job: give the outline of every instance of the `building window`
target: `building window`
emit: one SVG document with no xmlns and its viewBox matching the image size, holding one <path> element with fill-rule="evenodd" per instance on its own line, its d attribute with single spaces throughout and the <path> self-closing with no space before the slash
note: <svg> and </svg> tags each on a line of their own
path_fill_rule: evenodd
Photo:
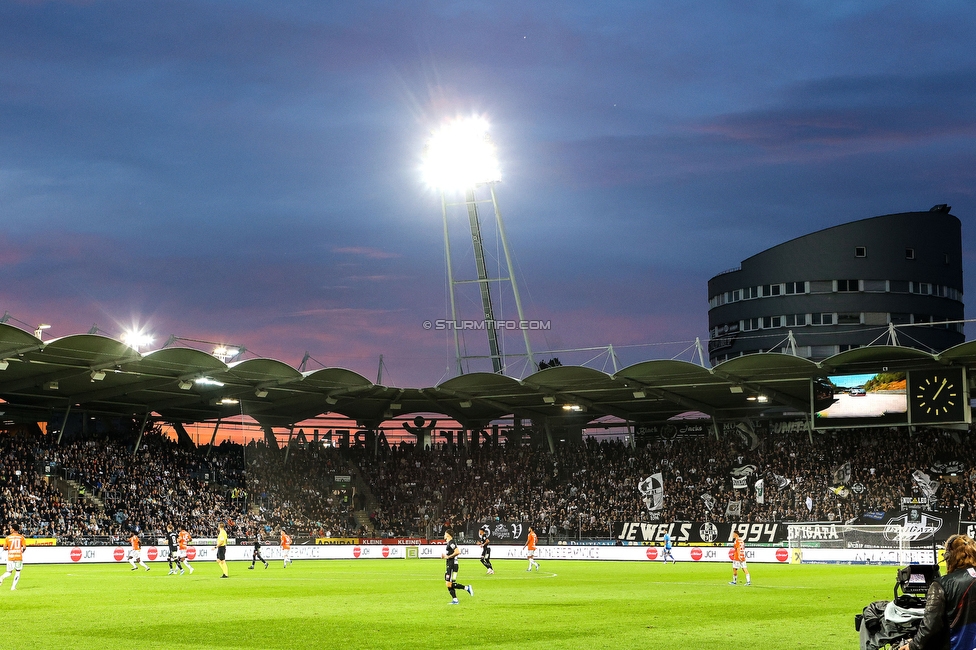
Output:
<svg viewBox="0 0 976 650">
<path fill-rule="evenodd" d="M 863 347 L 859 344 L 840 344 L 839 347 L 839 352 L 844 352 L 849 350 L 858 348 Z"/>
<path fill-rule="evenodd" d="M 745 298 L 751 299 L 759 297 L 759 287 L 749 287 L 743 291 Z"/>
<path fill-rule="evenodd" d="M 924 295 L 932 295 L 932 284 L 930 283 L 912 282 L 914 283 L 910 283 L 910 292 L 912 293 Z"/>
<path fill-rule="evenodd" d="M 889 291 L 893 293 L 909 293 L 910 289 L 910 283 L 906 281 L 896 280 L 890 280 L 889 283 Z"/>
<path fill-rule="evenodd" d="M 860 246 L 856 247 L 855 248 L 855 257 L 859 258 L 863 258 L 866 257 L 866 247 Z"/>
<path fill-rule="evenodd" d="M 915 258 L 915 250 L 912 248 L 906 248 L 905 251 L 905 256 L 907 260 L 914 260 Z"/>
<path fill-rule="evenodd" d="M 780 284 L 773 284 L 771 285 L 766 285 L 762 286 L 762 295 L 765 297 L 773 296 L 777 296 L 781 294 L 781 290 L 782 288 Z"/>
<path fill-rule="evenodd" d="M 832 325 L 834 321 L 834 317 L 833 313 L 813 313 L 811 319 L 812 325 Z"/>
<path fill-rule="evenodd" d="M 772 316 L 770 317 L 762 317 L 762 328 L 777 328 L 782 327 L 782 316 Z"/>
<path fill-rule="evenodd" d="M 887 291 L 887 282 L 884 280 L 862 280 L 862 290 L 866 292 L 877 292 L 882 293 Z"/>
<path fill-rule="evenodd" d="M 908 324 L 911 322 L 911 315 L 907 313 L 890 313 L 890 323 L 897 325 Z"/>
<path fill-rule="evenodd" d="M 838 313 L 837 316 L 837 325 L 845 325 L 860 324 L 861 320 L 861 316 L 860 313 Z"/>
<path fill-rule="evenodd" d="M 809 289 L 810 293 L 830 293 L 834 291 L 834 281 L 823 280 L 821 281 L 809 281 Z"/>
<path fill-rule="evenodd" d="M 795 327 L 806 326 L 807 322 L 807 314 L 790 314 L 785 316 L 785 325 L 788 327 Z"/>
<path fill-rule="evenodd" d="M 859 291 L 859 280 L 837 280 L 837 292 L 855 292 Z"/>
<path fill-rule="evenodd" d="M 811 348 L 811 358 L 825 358 L 838 353 L 838 346 L 832 345 L 813 345 Z"/>
<path fill-rule="evenodd" d="M 927 323 L 931 322 L 931 316 L 922 314 L 913 314 L 912 319 L 914 324 L 920 324 Z"/>
<path fill-rule="evenodd" d="M 806 293 L 805 282 L 786 282 L 785 285 L 785 294 L 789 295 L 796 294 L 801 294 Z"/>
</svg>

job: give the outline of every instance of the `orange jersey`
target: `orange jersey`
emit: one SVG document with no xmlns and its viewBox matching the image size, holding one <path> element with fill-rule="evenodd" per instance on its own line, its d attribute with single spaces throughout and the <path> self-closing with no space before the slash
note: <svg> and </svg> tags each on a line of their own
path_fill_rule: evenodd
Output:
<svg viewBox="0 0 976 650">
<path fill-rule="evenodd" d="M 179 549 L 185 551 L 188 545 L 192 540 L 192 539 L 188 532 L 181 530 L 178 536 L 178 543 Z"/>
<path fill-rule="evenodd" d="M 529 531 L 527 539 L 527 549 L 531 551 L 536 550 L 537 536 L 534 531 Z"/>
<path fill-rule="evenodd" d="M 4 547 L 7 551 L 7 561 L 13 562 L 22 561 L 25 544 L 25 539 L 20 533 L 12 533 L 5 538 Z"/>
<path fill-rule="evenodd" d="M 733 544 L 732 560 L 741 562 L 745 560 L 744 541 L 740 538 L 736 538 Z"/>
<path fill-rule="evenodd" d="M 134 535 L 129 538 L 132 550 L 139 551 L 141 548 L 141 543 L 140 538 L 136 535 Z"/>
<path fill-rule="evenodd" d="M 281 537 L 281 545 L 282 549 L 287 550 L 291 548 L 292 538 L 288 535 L 282 532 Z"/>
</svg>

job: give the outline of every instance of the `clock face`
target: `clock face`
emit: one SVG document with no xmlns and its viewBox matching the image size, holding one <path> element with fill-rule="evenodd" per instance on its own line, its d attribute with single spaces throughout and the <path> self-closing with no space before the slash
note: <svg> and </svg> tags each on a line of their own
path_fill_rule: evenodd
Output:
<svg viewBox="0 0 976 650">
<path fill-rule="evenodd" d="M 961 368 L 927 372 L 913 372 L 910 393 L 912 408 L 912 423 L 962 422 L 966 420 L 965 415 L 966 404 L 964 378 Z"/>
</svg>

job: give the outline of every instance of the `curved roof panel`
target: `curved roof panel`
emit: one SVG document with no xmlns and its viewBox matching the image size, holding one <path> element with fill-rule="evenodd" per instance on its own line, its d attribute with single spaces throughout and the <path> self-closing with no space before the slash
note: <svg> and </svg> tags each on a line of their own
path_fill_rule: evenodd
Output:
<svg viewBox="0 0 976 650">
<path fill-rule="evenodd" d="M 901 369 L 909 365 L 916 365 L 921 362 L 925 365 L 936 363 L 934 356 L 918 349 L 898 346 L 867 346 L 849 350 L 823 360 L 819 365 L 826 371 L 840 373 L 855 373 L 876 370 L 886 367 Z"/>
<path fill-rule="evenodd" d="M 80 334 L 58 338 L 46 343 L 41 350 L 32 354 L 32 360 L 67 366 L 104 366 L 108 364 L 120 364 L 141 359 L 141 355 L 130 347 L 114 339 L 94 334 Z"/>
<path fill-rule="evenodd" d="M 281 383 L 303 379 L 302 373 L 288 365 L 278 360 L 263 358 L 254 358 L 229 364 L 226 374 L 249 383 L 275 382 Z"/>
<path fill-rule="evenodd" d="M 943 351 L 935 357 L 941 361 L 948 361 L 954 363 L 967 365 L 976 364 L 976 341 L 969 341 Z"/>
<path fill-rule="evenodd" d="M 450 391 L 455 391 L 477 396 L 494 395 L 516 392 L 521 388 L 521 384 L 516 379 L 503 375 L 483 372 L 463 375 L 450 379 L 440 384 L 435 388 Z"/>
<path fill-rule="evenodd" d="M 182 348 L 174 347 L 160 349 L 147 353 L 140 359 L 134 362 L 134 370 L 164 375 L 180 376 L 190 374 L 198 374 L 217 373 L 226 371 L 228 366 L 210 354 L 191 348 Z"/>
<path fill-rule="evenodd" d="M 537 387 L 551 390 L 572 392 L 576 391 L 597 389 L 601 387 L 617 387 L 611 376 L 603 372 L 581 366 L 558 366 L 553 368 L 548 368 L 526 377 L 522 380 L 523 385 Z"/>
<path fill-rule="evenodd" d="M 0 323 L 0 359 L 4 356 L 39 349 L 43 345 L 42 341 L 33 336 L 32 334 L 12 326 L 5 323 Z"/>
<path fill-rule="evenodd" d="M 709 369 L 690 362 L 677 360 L 650 360 L 631 365 L 617 372 L 614 377 L 619 378 L 630 379 L 649 386 L 664 385 L 686 384 L 691 385 L 709 381 L 714 381 L 714 377 Z"/>
<path fill-rule="evenodd" d="M 740 356 L 721 363 L 713 369 L 715 373 L 735 377 L 745 381 L 760 381 L 764 379 L 792 379 L 809 378 L 817 375 L 819 371 L 817 364 L 805 358 L 781 353 L 761 353 Z"/>
<path fill-rule="evenodd" d="M 325 368 L 318 370 L 304 373 L 303 384 L 321 390 L 334 390 L 369 387 L 374 385 L 370 381 L 358 373 L 342 368 Z"/>
</svg>

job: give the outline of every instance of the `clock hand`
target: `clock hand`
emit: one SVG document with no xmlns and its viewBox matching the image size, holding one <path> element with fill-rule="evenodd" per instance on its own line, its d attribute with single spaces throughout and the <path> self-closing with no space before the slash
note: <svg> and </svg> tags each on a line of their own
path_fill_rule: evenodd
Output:
<svg viewBox="0 0 976 650">
<path fill-rule="evenodd" d="M 935 400 L 941 392 L 945 387 L 947 383 L 947 379 L 943 379 L 943 381 L 940 386 L 939 388 L 933 396 L 931 400 Z"/>
</svg>

